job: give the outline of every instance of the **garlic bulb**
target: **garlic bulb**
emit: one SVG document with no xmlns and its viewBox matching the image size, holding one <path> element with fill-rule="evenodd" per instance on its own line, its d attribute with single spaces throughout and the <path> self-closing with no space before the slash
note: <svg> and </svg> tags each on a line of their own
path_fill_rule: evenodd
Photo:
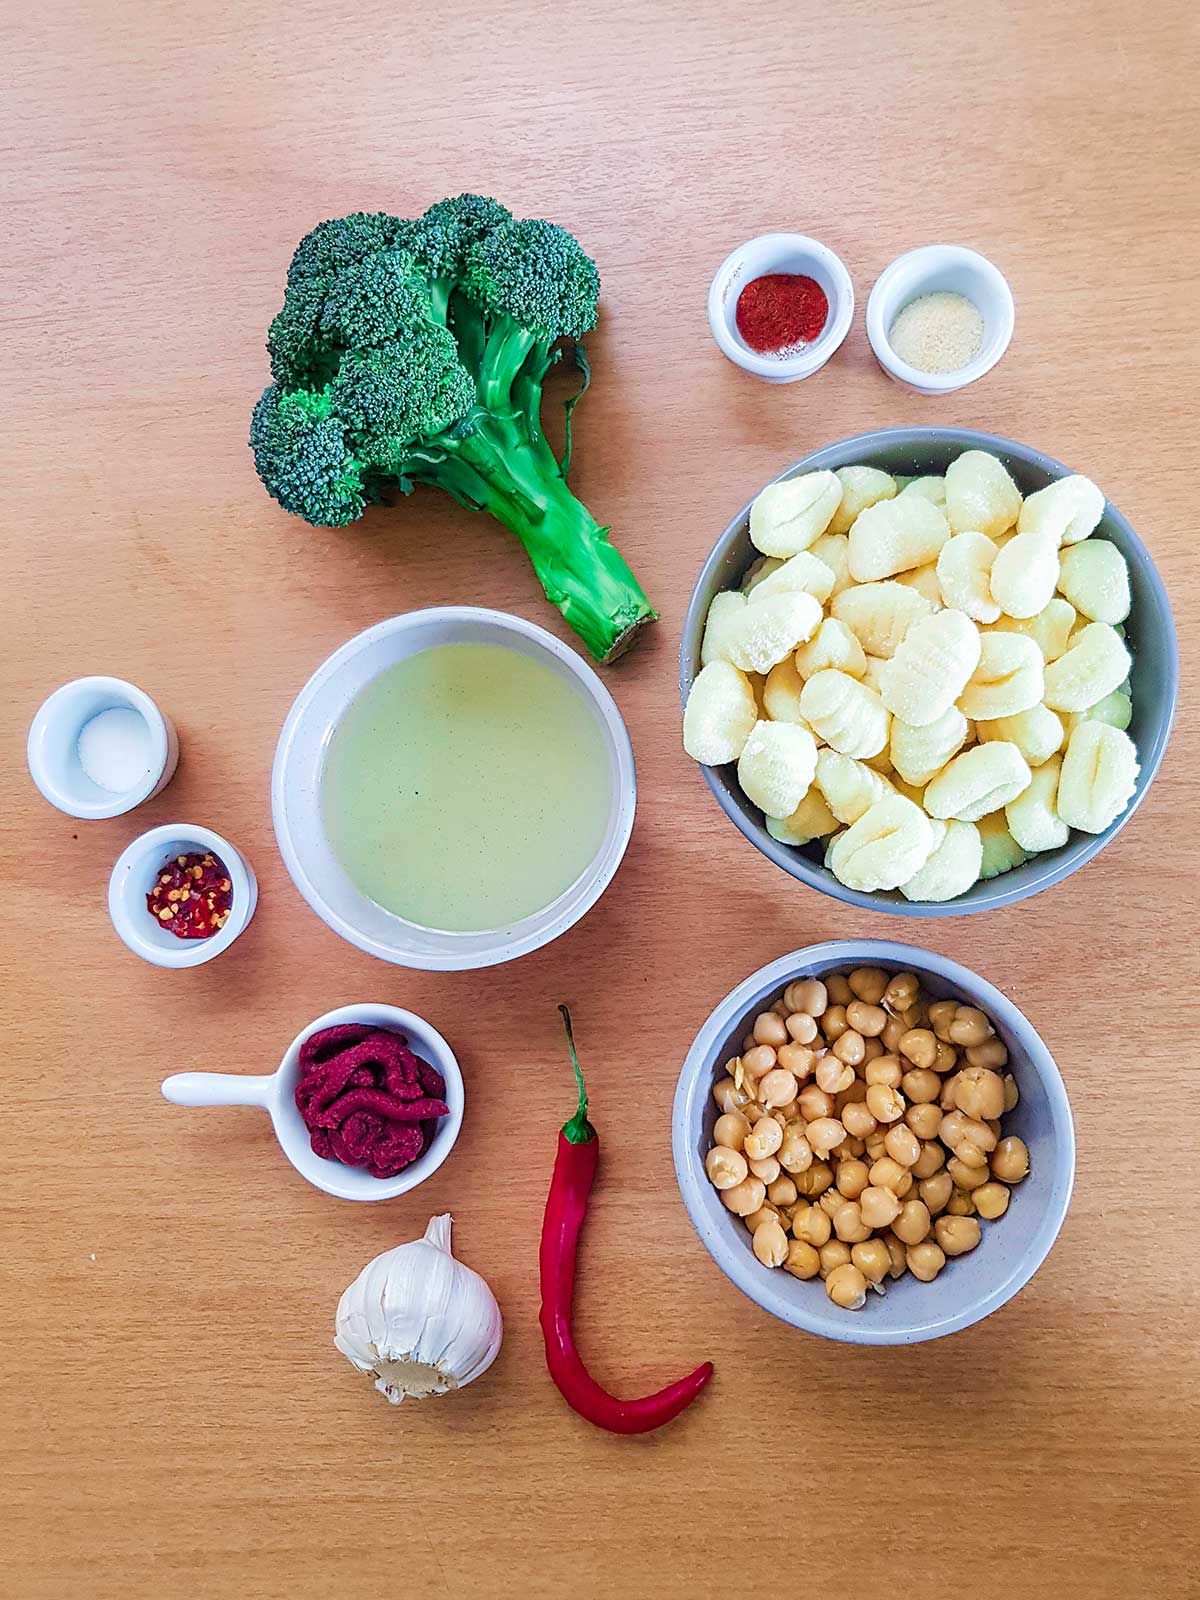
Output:
<svg viewBox="0 0 1200 1600">
<path fill-rule="evenodd" d="M 503 1338 L 500 1308 L 484 1279 L 454 1258 L 450 1250 L 451 1215 L 432 1217 L 423 1238 L 385 1252 L 369 1263 L 342 1295 L 336 1315 L 335 1345 L 358 1369 L 375 1377 L 375 1386 L 393 1403 L 458 1389 L 478 1378 L 495 1360 Z"/>
</svg>

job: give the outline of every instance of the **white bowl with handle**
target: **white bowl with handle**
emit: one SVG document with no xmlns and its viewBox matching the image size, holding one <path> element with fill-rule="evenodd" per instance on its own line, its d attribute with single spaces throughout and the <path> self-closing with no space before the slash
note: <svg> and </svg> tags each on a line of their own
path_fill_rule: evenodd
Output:
<svg viewBox="0 0 1200 1600">
<path fill-rule="evenodd" d="M 455 1055 L 441 1034 L 415 1013 L 383 1003 L 355 1003 L 331 1011 L 311 1022 L 292 1042 L 276 1072 L 260 1076 L 230 1073 L 188 1072 L 171 1075 L 162 1083 L 162 1095 L 174 1104 L 191 1107 L 255 1107 L 268 1111 L 280 1148 L 297 1172 L 314 1186 L 335 1197 L 357 1202 L 393 1199 L 414 1189 L 443 1164 L 459 1135 L 464 1111 L 464 1084 Z M 311 1148 L 310 1133 L 295 1102 L 301 1048 L 311 1035 L 328 1028 L 348 1024 L 365 1024 L 403 1035 L 414 1054 L 436 1069 L 445 1080 L 448 1115 L 439 1119 L 429 1144 L 419 1157 L 394 1177 L 379 1180 L 363 1170 L 316 1154 Z"/>
</svg>

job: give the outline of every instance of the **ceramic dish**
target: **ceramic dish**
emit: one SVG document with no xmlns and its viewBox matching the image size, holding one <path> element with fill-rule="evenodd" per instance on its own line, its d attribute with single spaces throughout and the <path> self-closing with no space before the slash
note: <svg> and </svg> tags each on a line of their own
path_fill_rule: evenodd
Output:
<svg viewBox="0 0 1200 1600">
<path fill-rule="evenodd" d="M 962 246 L 935 244 L 913 250 L 893 260 L 876 281 L 867 302 L 866 327 L 869 341 L 879 365 L 897 383 L 923 395 L 948 394 L 978 380 L 991 370 L 1006 352 L 1014 332 L 1015 308 L 1010 285 L 996 266 L 977 252 Z M 978 354 L 964 366 L 945 372 L 926 372 L 901 359 L 891 344 L 890 331 L 900 311 L 919 296 L 939 292 L 959 293 L 974 303 L 983 318 L 983 338 Z"/>
<path fill-rule="evenodd" d="M 35 714 L 27 740 L 27 758 L 31 775 L 43 796 L 64 813 L 83 819 L 105 819 L 124 814 L 161 792 L 173 777 L 180 753 L 176 728 L 144 691 L 122 680 L 105 676 L 91 676 L 70 681 L 51 694 Z M 79 739 L 85 725 L 101 713 L 116 709 L 133 710 L 144 720 L 149 736 L 148 770 L 138 784 L 116 793 L 96 784 L 83 769 L 78 752 Z"/>
<path fill-rule="evenodd" d="M 620 865 L 632 828 L 637 795 L 632 748 L 618 708 L 599 677 L 575 652 L 544 630 L 515 616 L 474 607 L 438 607 L 394 617 L 349 640 L 318 669 L 293 704 L 279 740 L 272 778 L 272 810 L 276 834 L 285 864 L 305 900 L 337 934 L 368 953 L 403 966 L 433 970 L 468 970 L 501 963 L 542 947 L 574 924 L 599 898 Z M 319 800 L 324 752 L 337 721 L 366 684 L 394 662 L 439 645 L 464 641 L 500 644 L 542 661 L 574 682 L 590 702 L 603 727 L 609 751 L 611 805 L 605 836 L 590 866 L 563 895 L 542 910 L 510 926 L 479 933 L 449 932 L 420 926 L 383 908 L 360 891 L 335 857 L 325 833 Z"/>
<path fill-rule="evenodd" d="M 779 843 L 765 829 L 762 813 L 741 794 L 734 765 L 702 768 L 705 781 L 730 820 L 767 857 L 797 879 L 837 899 L 869 909 L 916 917 L 954 916 L 1015 903 L 1064 879 L 1099 854 L 1128 822 L 1147 793 L 1162 760 L 1172 726 L 1180 676 L 1175 631 L 1166 591 L 1149 553 L 1123 515 L 1108 502 L 1096 533 L 1116 544 L 1131 568 L 1132 608 L 1125 626 L 1134 661 L 1132 672 L 1133 720 L 1128 730 L 1137 747 L 1140 771 L 1134 795 L 1125 810 L 1102 834 L 1074 833 L 1061 849 L 1036 855 L 1011 872 L 973 885 L 965 894 L 944 903 L 910 902 L 896 891 L 861 892 L 846 887 L 826 868 L 815 845 L 799 849 Z M 914 428 L 865 433 L 823 448 L 787 469 L 780 478 L 862 462 L 900 475 L 941 474 L 952 458 L 968 449 L 988 450 L 1002 458 L 1024 495 L 1072 470 L 1026 445 L 974 430 Z M 692 595 L 683 630 L 680 659 L 680 687 L 684 703 L 699 666 L 700 647 L 709 605 L 717 591 L 736 586 L 756 555 L 748 536 L 749 503 L 733 519 L 706 560 Z"/>
<path fill-rule="evenodd" d="M 385 1004 L 358 1003 L 334 1010 L 314 1020 L 293 1040 L 276 1072 L 263 1076 L 199 1072 L 178 1073 L 162 1082 L 162 1094 L 172 1103 L 184 1106 L 253 1106 L 268 1110 L 280 1147 L 297 1172 L 316 1187 L 335 1197 L 362 1202 L 392 1199 L 413 1190 L 440 1167 L 452 1149 L 460 1131 L 464 1107 L 464 1086 L 457 1060 L 443 1037 L 423 1019 L 408 1011 Z M 395 1177 L 378 1180 L 363 1170 L 315 1155 L 311 1148 L 309 1132 L 295 1104 L 300 1049 L 308 1037 L 326 1027 L 361 1022 L 403 1033 L 414 1053 L 436 1068 L 445 1080 L 448 1114 L 438 1121 L 426 1151 Z"/>
<path fill-rule="evenodd" d="M 257 879 L 247 860 L 230 842 L 208 828 L 184 823 L 162 825 L 141 835 L 130 844 L 115 863 L 108 887 L 108 909 L 115 930 L 128 948 L 150 964 L 168 968 L 187 968 L 204 964 L 226 951 L 248 926 L 257 905 Z M 199 851 L 215 854 L 226 866 L 232 888 L 229 916 L 222 927 L 205 939 L 180 939 L 158 923 L 147 909 L 146 898 L 164 865 L 177 856 Z"/>
<path fill-rule="evenodd" d="M 711 331 L 722 353 L 735 364 L 758 378 L 774 383 L 790 383 L 809 376 L 822 368 L 844 341 L 853 320 L 855 300 L 852 280 L 843 262 L 833 251 L 818 241 L 802 234 L 774 233 L 756 237 L 732 251 L 715 273 L 709 292 L 708 314 Z M 769 273 L 801 274 L 813 278 L 825 292 L 830 310 L 822 333 L 808 346 L 789 355 L 764 354 L 750 349 L 738 332 L 735 315 L 738 298 L 747 283 Z"/>
<path fill-rule="evenodd" d="M 985 979 L 943 956 L 907 945 L 875 940 L 832 941 L 793 952 L 754 973 L 718 1005 L 696 1036 L 680 1075 L 673 1108 L 673 1155 L 683 1199 L 700 1238 L 722 1271 L 759 1306 L 787 1323 L 837 1341 L 877 1345 L 911 1344 L 950 1334 L 978 1322 L 1005 1303 L 1028 1282 L 1049 1253 L 1067 1212 L 1074 1179 L 1075 1145 L 1072 1118 L 1064 1084 L 1049 1050 L 1017 1007 Z M 919 975 L 926 990 L 937 997 L 958 996 L 986 1011 L 1009 1050 L 1009 1066 L 1021 1093 L 1017 1107 L 1005 1116 L 1004 1130 L 1023 1138 L 1030 1152 L 1030 1174 L 1014 1188 L 1006 1215 L 986 1225 L 976 1250 L 950 1261 L 932 1284 L 919 1282 L 907 1273 L 854 1312 L 832 1304 L 820 1280 L 802 1281 L 756 1260 L 745 1224 L 726 1209 L 703 1169 L 717 1111 L 711 1092 L 722 1064 L 734 1054 L 755 1015 L 776 1000 L 790 981 L 866 964 Z"/>
</svg>

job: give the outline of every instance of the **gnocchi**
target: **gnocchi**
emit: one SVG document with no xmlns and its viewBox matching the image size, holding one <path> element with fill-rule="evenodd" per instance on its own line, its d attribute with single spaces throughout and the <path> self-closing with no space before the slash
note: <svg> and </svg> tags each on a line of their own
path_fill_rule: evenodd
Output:
<svg viewBox="0 0 1200 1600">
<path fill-rule="evenodd" d="M 758 721 L 749 734 L 738 761 L 738 782 L 744 794 L 767 815 L 786 818 L 794 812 L 809 789 L 816 769 L 817 749 L 812 733 L 805 727 L 783 722 Z"/>
<path fill-rule="evenodd" d="M 946 609 L 912 625 L 891 658 L 880 671 L 882 702 L 892 714 L 918 727 L 936 721 L 956 702 L 979 663 L 981 647 L 980 633 L 970 619 L 956 609 Z"/>
<path fill-rule="evenodd" d="M 901 495 L 894 499 L 877 502 L 859 515 L 849 533 L 849 568 L 852 579 L 860 583 L 883 579 L 935 560 L 951 533 L 946 518 L 938 507 L 921 496 Z"/>
<path fill-rule="evenodd" d="M 1059 779 L 1057 803 L 1058 814 L 1067 825 L 1092 834 L 1103 832 L 1122 812 L 1135 791 L 1139 770 L 1136 748 L 1126 732 L 1102 722 L 1086 721 L 1079 724 L 1070 735 Z"/>
<path fill-rule="evenodd" d="M 952 460 L 944 476 L 905 478 L 859 463 L 769 484 L 750 510 L 751 539 L 757 553 L 738 586 L 713 598 L 700 642 L 700 666 L 684 711 L 684 749 L 706 765 L 737 763 L 739 784 L 774 840 L 816 854 L 848 888 L 895 891 L 913 901 L 949 900 L 1068 841 L 1072 828 L 1095 833 L 1108 828 L 1136 791 L 1137 751 L 1127 732 L 1132 721 L 1131 656 L 1123 635 L 1132 600 L 1129 566 L 1115 544 L 1093 534 L 1104 512 L 1103 494 L 1083 476 L 1063 477 L 1024 499 L 1001 459 L 973 449 Z"/>
<path fill-rule="evenodd" d="M 842 754 L 863 758 L 877 754 L 887 745 L 891 718 L 879 696 L 870 687 L 838 669 L 823 669 L 806 680 L 800 698 L 800 712 L 816 735 Z"/>
<path fill-rule="evenodd" d="M 752 503 L 749 520 L 749 533 L 752 544 L 765 555 L 786 558 L 808 549 L 826 530 L 841 500 L 843 486 L 833 471 L 817 471 L 768 485 Z"/>
</svg>

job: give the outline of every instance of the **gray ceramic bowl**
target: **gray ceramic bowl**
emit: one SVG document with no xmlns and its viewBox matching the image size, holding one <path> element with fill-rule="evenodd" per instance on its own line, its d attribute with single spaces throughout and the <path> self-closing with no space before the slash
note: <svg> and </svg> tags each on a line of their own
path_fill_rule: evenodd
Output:
<svg viewBox="0 0 1200 1600">
<path fill-rule="evenodd" d="M 1020 868 L 986 882 L 980 881 L 958 898 L 944 903 L 909 902 L 896 891 L 865 893 L 843 886 L 825 866 L 816 844 L 800 849 L 775 841 L 764 827 L 763 814 L 740 793 L 734 765 L 700 769 L 726 815 L 761 852 L 794 877 L 844 902 L 897 914 L 920 917 L 952 916 L 1012 904 L 1060 881 L 1097 855 L 1128 821 L 1144 797 L 1160 765 L 1173 722 L 1179 674 L 1175 629 L 1165 589 L 1147 550 L 1121 513 L 1108 503 L 1096 534 L 1112 540 L 1129 562 L 1133 605 L 1125 628 L 1132 653 L 1133 719 L 1129 732 L 1137 747 L 1140 769 L 1136 790 L 1124 812 L 1100 835 L 1073 833 L 1065 846 L 1033 857 Z M 1002 458 L 1024 495 L 1073 470 L 1040 452 L 1001 437 L 966 429 L 905 428 L 860 434 L 819 450 L 787 469 L 780 477 L 860 463 L 905 475 L 941 474 L 952 459 L 966 449 L 986 449 Z M 748 540 L 748 503 L 727 527 L 705 563 L 694 590 L 684 624 L 680 660 L 680 684 L 683 701 L 700 666 L 700 649 L 706 615 L 715 593 L 737 585 L 757 554 Z"/>
<path fill-rule="evenodd" d="M 1061 1227 L 1072 1192 L 1075 1163 L 1074 1129 L 1065 1087 L 1053 1057 L 1023 1014 L 990 983 L 953 961 L 929 951 L 885 940 L 831 941 L 791 953 L 756 972 L 722 1001 L 700 1030 L 681 1071 L 673 1107 L 673 1155 L 684 1204 L 701 1239 L 721 1270 L 755 1303 L 785 1322 L 836 1341 L 878 1345 L 911 1344 L 954 1333 L 981 1320 L 1018 1293 L 1044 1261 Z M 842 1310 L 830 1301 L 820 1280 L 803 1281 L 757 1262 L 745 1224 L 724 1207 L 703 1166 L 717 1112 L 712 1093 L 721 1066 L 733 1055 L 756 1014 L 773 1003 L 791 981 L 866 964 L 919 974 L 927 991 L 940 997 L 959 996 L 986 1011 L 1007 1047 L 1021 1099 L 1004 1120 L 1005 1130 L 1022 1138 L 1030 1151 L 1030 1173 L 1015 1189 L 1006 1215 L 984 1226 L 981 1242 L 972 1253 L 950 1260 L 934 1282 L 922 1284 L 907 1274 L 857 1311 Z"/>
</svg>

